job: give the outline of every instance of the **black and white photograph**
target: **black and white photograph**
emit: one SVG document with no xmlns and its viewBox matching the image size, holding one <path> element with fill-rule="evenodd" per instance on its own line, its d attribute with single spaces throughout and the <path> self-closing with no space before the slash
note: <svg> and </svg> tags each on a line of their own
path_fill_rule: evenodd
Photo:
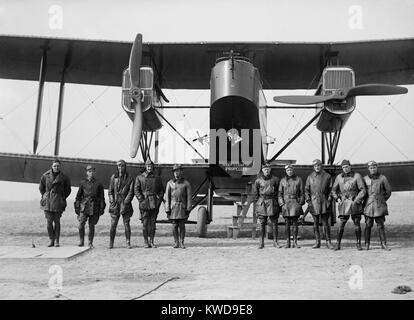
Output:
<svg viewBox="0 0 414 320">
<path fill-rule="evenodd" d="M 150 0 L 70 0 L 0 0 L 0 300 L 144 300 L 139 306 L 159 301 L 151 310 L 159 318 L 204 318 L 224 315 L 252 319 L 258 317 L 257 301 L 318 300 L 414 300 L 414 0 L 291 0 Z"/>
</svg>

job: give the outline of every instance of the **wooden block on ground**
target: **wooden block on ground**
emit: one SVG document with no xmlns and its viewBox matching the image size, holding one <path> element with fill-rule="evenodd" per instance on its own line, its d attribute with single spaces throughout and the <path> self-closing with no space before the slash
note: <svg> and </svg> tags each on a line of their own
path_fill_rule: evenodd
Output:
<svg viewBox="0 0 414 320">
<path fill-rule="evenodd" d="M 0 259 L 69 259 L 84 253 L 91 249 L 87 246 L 83 247 L 74 246 L 48 247 L 36 247 L 36 248 L 17 246 L 2 246 L 0 249 Z"/>
</svg>

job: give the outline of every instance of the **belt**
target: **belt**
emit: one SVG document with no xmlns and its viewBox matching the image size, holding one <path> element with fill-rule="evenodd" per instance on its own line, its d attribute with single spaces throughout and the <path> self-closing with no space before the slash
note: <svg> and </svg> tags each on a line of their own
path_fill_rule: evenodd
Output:
<svg viewBox="0 0 414 320">
<path fill-rule="evenodd" d="M 276 199 L 276 196 L 274 195 L 260 195 L 260 197 L 262 197 L 264 199 Z"/>
<path fill-rule="evenodd" d="M 291 199 L 297 199 L 297 196 L 295 195 L 286 195 L 286 198 Z"/>
<path fill-rule="evenodd" d="M 344 198 L 349 199 L 353 199 L 351 198 L 355 197 L 355 195 L 351 195 L 347 194 L 348 195 L 344 195 Z"/>
</svg>

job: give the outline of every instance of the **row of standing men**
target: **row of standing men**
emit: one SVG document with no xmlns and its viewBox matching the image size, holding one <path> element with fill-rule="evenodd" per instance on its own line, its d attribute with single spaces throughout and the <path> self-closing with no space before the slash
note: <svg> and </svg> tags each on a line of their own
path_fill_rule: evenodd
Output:
<svg viewBox="0 0 414 320">
<path fill-rule="evenodd" d="M 302 207 L 306 202 L 314 221 L 314 231 L 316 242 L 313 248 L 319 248 L 321 244 L 319 224 L 322 223 L 327 247 L 340 251 L 345 224 L 351 218 L 355 227 L 357 249 L 362 251 L 360 218 L 365 215 L 365 248 L 369 249 L 373 221 L 377 223 L 382 248 L 388 250 L 384 227 L 385 217 L 388 213 L 386 202 L 391 195 L 391 188 L 386 177 L 378 172 L 378 164 L 372 160 L 368 164 L 369 174 L 364 177 L 352 170 L 349 160 L 343 160 L 341 164 L 342 172 L 333 181 L 331 175 L 324 170 L 321 161 L 317 159 L 312 162 L 314 170 L 307 178 L 305 185 L 300 177 L 295 175 L 293 165 L 285 165 L 286 176 L 281 179 L 271 174 L 270 163 L 264 163 L 261 174 L 254 183 L 255 208 L 261 227 L 261 231 L 259 249 L 263 248 L 268 219 L 272 223 L 274 247 L 279 247 L 277 222 L 281 211 L 285 221 L 286 247 L 291 248 L 291 233 L 293 237 L 293 247 L 298 249 L 298 223 L 306 217 Z M 130 242 L 131 234 L 130 220 L 133 214 L 132 200 L 134 196 L 138 199 L 141 221 L 143 225 L 143 235 L 146 248 L 156 247 L 154 241 L 156 226 L 156 220 L 160 206 L 166 193 L 165 205 L 167 216 L 173 224 L 174 248 L 184 248 L 185 224 L 190 212 L 191 204 L 191 187 L 188 181 L 183 178 L 183 171 L 181 165 L 174 165 L 173 170 L 174 178 L 169 181 L 164 189 L 161 178 L 154 173 L 154 165 L 150 160 L 146 162 L 146 171 L 134 179 L 127 171 L 125 161 L 119 160 L 117 164 L 117 172 L 111 176 L 108 191 L 111 222 L 109 248 L 113 248 L 118 221 L 122 217 L 125 229 L 126 245 L 131 248 Z M 47 228 L 51 246 L 59 246 L 60 228 L 60 218 L 66 207 L 66 199 L 71 192 L 70 179 L 60 171 L 60 162 L 57 158 L 52 164 L 52 168 L 43 174 L 40 181 L 41 205 L 47 220 Z M 103 185 L 95 178 L 96 170 L 91 164 L 86 169 L 86 178 L 80 182 L 74 206 L 79 222 L 79 246 L 84 246 L 85 224 L 89 223 L 89 246 L 93 246 L 95 226 L 106 207 Z M 332 211 L 332 198 L 338 203 L 338 216 L 340 223 L 336 244 L 333 248 L 331 243 L 329 217 Z"/>
<path fill-rule="evenodd" d="M 165 190 L 161 178 L 154 173 L 154 164 L 149 159 L 146 163 L 146 171 L 135 178 L 128 173 L 125 160 L 118 160 L 117 165 L 117 172 L 110 177 L 108 193 L 109 201 L 109 211 L 111 218 L 109 249 L 113 248 L 118 223 L 121 216 L 124 224 L 127 249 L 131 247 L 131 233 L 130 220 L 134 212 L 132 202 L 134 195 L 139 201 L 140 219 L 143 225 L 143 235 L 146 248 L 157 248 L 154 242 L 156 227 L 156 221 L 160 206 L 166 193 L 165 206 L 168 219 L 173 223 L 174 248 L 185 248 L 184 242 L 185 234 L 185 223 L 189 216 L 191 205 L 191 188 L 189 182 L 183 178 L 183 168 L 179 165 L 174 165 L 172 170 L 174 177 L 168 181 Z M 71 185 L 69 177 L 62 173 L 60 169 L 60 160 L 55 159 L 50 170 L 46 171 L 41 177 L 39 187 L 41 198 L 40 204 L 46 218 L 48 235 L 50 240 L 49 247 L 60 247 L 60 219 L 67 205 L 66 199 L 71 194 Z M 96 171 L 93 165 L 87 165 L 86 170 L 86 178 L 80 182 L 74 205 L 79 225 L 79 246 L 84 246 L 85 226 L 89 222 L 88 246 L 93 247 L 95 228 L 100 216 L 104 213 L 106 207 L 103 184 L 96 177 Z"/>
<path fill-rule="evenodd" d="M 385 218 L 388 214 L 387 201 L 391 195 L 391 187 L 386 177 L 378 172 L 378 164 L 374 161 L 370 161 L 367 165 L 370 174 L 363 177 L 357 172 L 352 171 L 350 160 L 343 160 L 341 164 L 342 172 L 333 179 L 324 169 L 321 161 L 317 159 L 313 161 L 313 172 L 308 176 L 304 185 L 302 179 L 294 173 L 294 167 L 290 164 L 285 166 L 286 175 L 281 179 L 271 174 L 271 168 L 269 163 L 265 163 L 262 167 L 262 175 L 255 181 L 254 188 L 256 206 L 255 207 L 261 226 L 261 231 L 259 249 L 263 249 L 267 222 L 271 221 L 273 232 L 273 243 L 274 247 L 280 247 L 278 240 L 278 219 L 281 211 L 285 220 L 286 248 L 291 248 L 291 233 L 293 237 L 292 248 L 300 248 L 297 242 L 298 236 L 298 224 L 306 216 L 301 207 L 307 202 L 309 211 L 313 217 L 314 224 L 315 244 L 312 248 L 319 248 L 321 244 L 321 238 L 318 224 L 322 223 L 327 248 L 336 250 L 340 250 L 345 226 L 350 217 L 355 225 L 356 246 L 358 250 L 362 250 L 361 239 L 361 216 L 365 215 L 365 248 L 369 251 L 372 226 L 375 220 L 378 227 L 381 245 L 383 249 L 388 250 L 384 228 Z M 337 204 L 338 217 L 340 221 L 336 245 L 332 247 L 331 240 L 329 218 L 332 211 L 333 199 Z"/>
</svg>

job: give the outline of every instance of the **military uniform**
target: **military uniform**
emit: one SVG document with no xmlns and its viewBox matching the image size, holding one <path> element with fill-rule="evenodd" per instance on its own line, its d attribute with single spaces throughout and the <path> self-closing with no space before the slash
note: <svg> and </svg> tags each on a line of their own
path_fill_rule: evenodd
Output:
<svg viewBox="0 0 414 320">
<path fill-rule="evenodd" d="M 104 186 L 97 179 L 93 177 L 94 178 L 81 180 L 76 197 L 75 206 L 75 211 L 78 216 L 79 226 L 79 233 L 80 241 L 79 246 L 84 246 L 85 226 L 87 221 L 89 225 L 89 233 L 88 238 L 89 242 L 89 246 L 93 246 L 95 227 L 100 217 L 104 212 L 106 205 L 104 195 Z M 88 165 L 87 170 L 90 169 Z"/>
<path fill-rule="evenodd" d="M 40 180 L 39 189 L 41 196 L 40 207 L 44 211 L 47 222 L 47 229 L 50 240 L 49 247 L 54 245 L 59 246 L 60 230 L 60 218 L 67 205 L 66 198 L 71 194 L 71 183 L 69 178 L 61 172 L 55 173 L 50 169 L 43 174 Z"/>
<path fill-rule="evenodd" d="M 364 177 L 364 181 L 367 188 L 367 197 L 364 203 L 364 212 L 366 225 L 365 230 L 365 245 L 368 250 L 370 245 L 371 230 L 374 221 L 374 219 L 377 225 L 379 233 L 381 245 L 384 249 L 388 249 L 386 246 L 386 240 L 384 222 L 385 224 L 385 216 L 388 215 L 388 209 L 386 201 L 390 198 L 392 192 L 390 184 L 385 176 L 377 172 L 376 174 L 369 174 Z M 370 161 L 367 166 L 377 166 L 376 162 Z"/>
<path fill-rule="evenodd" d="M 133 214 L 132 202 L 134 194 L 134 179 L 130 176 L 128 172 L 125 172 L 121 177 L 118 173 L 111 175 L 108 192 L 110 205 L 109 207 L 109 211 L 111 218 L 110 241 L 110 248 L 113 247 L 117 226 L 120 216 L 122 216 L 125 229 L 125 235 L 128 248 L 130 248 L 130 239 L 131 235 L 130 220 Z"/>
<path fill-rule="evenodd" d="M 303 215 L 303 211 L 302 206 L 305 203 L 303 182 L 301 178 L 295 175 L 290 177 L 286 176 L 282 178 L 279 187 L 279 203 L 282 207 L 282 213 L 283 217 L 287 218 L 291 217 L 296 219 L 301 215 Z"/>
<path fill-rule="evenodd" d="M 156 228 L 156 221 L 160 206 L 163 200 L 164 190 L 161 178 L 152 172 L 147 172 L 147 171 L 137 176 L 135 182 L 135 195 L 139 202 L 140 218 L 143 224 L 143 235 L 146 247 L 148 248 L 155 247 L 154 240 Z M 150 239 L 150 244 L 148 241 L 148 235 Z"/>
<path fill-rule="evenodd" d="M 360 216 L 362 213 L 362 203 L 366 193 L 364 183 L 360 174 L 352 171 L 347 174 L 343 173 L 339 174 L 336 178 L 332 190 L 332 195 L 335 200 L 341 200 L 338 206 L 338 217 L 344 219 L 348 220 L 350 216 Z"/>
<path fill-rule="evenodd" d="M 293 225 L 293 238 L 294 240 L 293 247 L 301 248 L 297 243 L 298 229 L 298 220 L 299 216 L 303 215 L 302 206 L 305 202 L 303 180 L 294 174 L 291 176 L 287 175 L 281 179 L 279 187 L 279 195 L 278 193 L 279 204 L 282 208 L 282 214 L 285 219 L 286 227 L 286 231 L 287 243 L 286 247 L 290 247 L 290 226 Z M 291 165 L 287 165 L 285 167 L 286 171 L 289 167 L 293 169 Z"/>
<path fill-rule="evenodd" d="M 269 176 L 262 175 L 255 180 L 253 193 L 255 193 L 255 210 L 259 220 L 261 226 L 261 230 L 260 247 L 264 247 L 264 239 L 266 232 L 266 227 L 268 219 L 270 219 L 272 226 L 274 246 L 278 248 L 278 228 L 277 223 L 280 213 L 280 208 L 278 201 L 279 178 L 270 174 Z"/>
<path fill-rule="evenodd" d="M 361 230 L 360 223 L 362 211 L 362 203 L 366 194 L 365 186 L 362 178 L 360 174 L 352 171 L 348 173 L 342 173 L 337 176 L 334 182 L 332 190 L 332 196 L 336 201 L 340 201 L 337 208 L 339 218 L 341 222 L 338 234 L 337 244 L 335 249 L 339 251 L 341 241 L 343 234 L 345 225 L 350 216 L 354 223 L 358 250 L 361 250 Z M 350 165 L 349 160 L 344 160 L 341 165 Z"/>
<path fill-rule="evenodd" d="M 332 176 L 322 169 L 318 172 L 314 171 L 307 177 L 305 185 L 305 199 L 308 204 L 309 208 L 314 220 L 314 232 L 316 240 L 316 244 L 312 248 L 319 248 L 321 240 L 320 241 L 319 223 L 320 219 L 322 222 L 327 246 L 329 249 L 331 245 L 330 232 L 330 228 L 328 220 L 328 217 L 330 213 L 331 196 Z M 313 161 L 313 165 L 322 165 L 321 160 L 317 159 Z"/>
<path fill-rule="evenodd" d="M 180 247 L 185 248 L 184 244 L 185 232 L 185 222 L 188 218 L 191 207 L 191 200 L 192 196 L 190 183 L 183 178 L 176 179 L 174 178 L 167 182 L 166 189 L 166 199 L 165 205 L 166 211 L 168 218 L 172 221 L 173 227 L 173 233 L 175 245 L 173 246 L 176 248 Z M 173 168 L 173 171 L 180 169 L 182 167 L 176 164 Z"/>
</svg>

